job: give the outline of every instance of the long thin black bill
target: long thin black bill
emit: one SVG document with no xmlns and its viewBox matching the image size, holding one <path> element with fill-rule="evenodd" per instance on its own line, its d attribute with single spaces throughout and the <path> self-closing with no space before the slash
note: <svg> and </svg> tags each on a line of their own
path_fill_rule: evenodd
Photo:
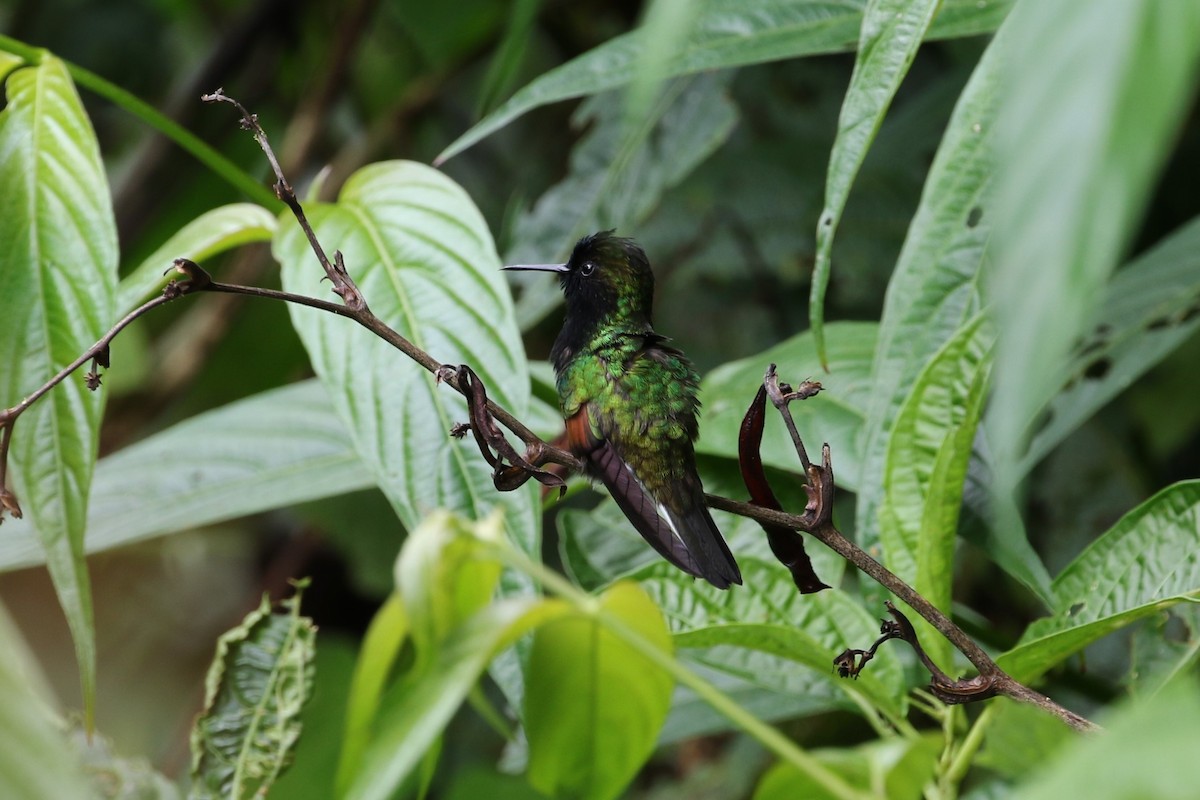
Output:
<svg viewBox="0 0 1200 800">
<path fill-rule="evenodd" d="M 503 270 L 514 271 L 536 271 L 555 272 L 560 273 L 568 271 L 568 264 L 531 264 L 529 265 L 510 265 L 501 267 Z"/>
</svg>

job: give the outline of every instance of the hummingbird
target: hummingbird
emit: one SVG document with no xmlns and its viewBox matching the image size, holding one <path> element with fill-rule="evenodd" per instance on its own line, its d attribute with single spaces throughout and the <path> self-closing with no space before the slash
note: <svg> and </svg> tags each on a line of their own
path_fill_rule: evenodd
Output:
<svg viewBox="0 0 1200 800">
<path fill-rule="evenodd" d="M 653 274 L 645 252 L 632 239 L 617 237 L 612 230 L 581 237 L 566 264 L 512 265 L 503 269 L 556 272 L 566 300 L 565 322 L 550 352 L 569 450 L 585 462 L 585 474 L 602 483 L 641 536 L 668 561 L 681 570 L 723 589 L 743 581 L 737 564 L 708 511 L 692 445 L 698 434 L 698 375 L 688 359 L 652 328 Z"/>
</svg>

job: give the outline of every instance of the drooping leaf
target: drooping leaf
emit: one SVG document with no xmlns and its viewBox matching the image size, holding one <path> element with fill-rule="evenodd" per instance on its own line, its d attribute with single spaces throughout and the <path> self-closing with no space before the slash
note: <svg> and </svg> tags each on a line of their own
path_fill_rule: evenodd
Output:
<svg viewBox="0 0 1200 800">
<path fill-rule="evenodd" d="M 888 438 L 898 412 L 925 364 L 981 307 L 979 283 L 984 248 L 990 232 L 989 189 L 993 173 L 991 153 L 996 97 L 1001 66 L 998 45 L 1007 36 L 1005 24 L 980 59 L 959 98 L 928 175 L 918 207 L 888 287 L 867 394 L 868 402 L 861 442 L 862 464 L 856 511 L 856 541 L 867 550 L 879 543 L 878 507 L 882 500 Z"/>
<path fill-rule="evenodd" d="M 51 692 L 33 657 L 6 609 L 0 606 L 0 736 L 6 744 L 0 750 L 0 796 L 8 798 L 81 798 L 90 796 L 74 752 L 65 736 L 65 726 L 56 719 L 49 703 Z"/>
<path fill-rule="evenodd" d="M 942 0 L 871 0 L 864 9 L 855 65 L 838 120 L 838 133 L 831 152 L 826 181 L 824 207 L 818 222 L 810 304 L 810 321 L 818 357 L 827 367 L 824 332 L 824 300 L 830 274 L 833 241 L 853 183 L 889 107 L 940 5 Z"/>
<path fill-rule="evenodd" d="M 1082 4 L 1019 3 L 1006 26 L 1013 29 L 1005 50 L 1013 68 L 997 138 L 1000 184 L 996 234 L 997 257 L 990 284 L 998 332 L 994 399 L 990 406 L 987 429 L 995 451 L 995 493 L 1010 494 L 1015 490 L 1033 419 L 1061 385 L 1068 354 L 1103 297 L 1104 286 L 1130 240 L 1173 137 L 1188 108 L 1200 62 L 1200 6 L 1192 4 L 1130 4 L 1115 0 Z"/>
<path fill-rule="evenodd" d="M 314 379 L 257 395 L 187 419 L 99 461 L 87 517 L 87 552 L 94 553 L 157 536 L 203 526 L 280 507 L 371 487 L 371 478 L 349 442 L 347 434 L 323 388 Z M 45 557 L 28 520 L 6 520 L 0 538 L 0 572 L 44 563 Z"/>
<path fill-rule="evenodd" d="M 854 490 L 859 489 L 861 468 L 857 444 L 870 394 L 869 373 L 878 327 L 872 323 L 834 323 L 827 328 L 831 374 L 822 382 L 826 389 L 817 396 L 789 406 L 809 454 L 819 454 L 821 443 L 830 443 L 838 486 Z M 700 393 L 703 415 L 696 451 L 736 459 L 738 451 L 737 435 L 741 420 L 748 403 L 761 384 L 768 364 L 776 362 L 781 379 L 795 383 L 823 375 L 811 332 L 803 332 L 759 354 L 720 366 L 704 378 Z M 790 437 L 779 420 L 768 419 L 761 449 L 764 465 L 797 472 L 801 469 Z"/>
<path fill-rule="evenodd" d="M 865 0 L 717 0 L 706 5 L 693 24 L 687 43 L 664 67 L 665 77 L 852 49 L 857 40 Z M 466 132 L 439 155 L 439 162 L 456 155 L 532 109 L 552 102 L 594 94 L 630 84 L 635 80 L 645 47 L 645 31 L 640 29 L 614 39 L 539 77 Z M 1008 2 L 985 3 L 982 7 L 974 0 L 947 0 L 930 33 L 930 38 L 968 36 L 993 31 L 1008 11 Z"/>
<path fill-rule="evenodd" d="M 307 212 L 317 236 L 328 251 L 341 250 L 349 272 L 375 314 L 439 362 L 470 365 L 482 379 L 490 397 L 520 418 L 528 406 L 530 388 L 524 352 L 514 320 L 511 300 L 487 226 L 466 193 L 438 171 L 412 162 L 382 162 L 362 169 L 347 181 L 336 204 L 310 204 Z M 526 552 L 537 552 L 540 524 L 533 485 L 503 495 L 493 488 L 490 467 L 469 444 L 451 439 L 447 431 L 467 418 L 464 400 L 455 392 L 436 383 L 434 376 L 380 339 L 340 317 L 292 305 L 288 311 L 360 457 L 410 530 L 433 508 L 450 508 L 478 520 L 497 505 L 505 505 L 508 531 Z M 294 219 L 282 225 L 274 250 L 283 265 L 283 284 L 290 291 L 313 295 L 322 285 L 322 272 Z"/>
<path fill-rule="evenodd" d="M 214 255 L 244 244 L 269 241 L 276 231 L 278 221 L 276 216 L 265 208 L 249 203 L 236 203 L 210 210 L 188 223 L 123 278 L 118 288 L 118 314 L 124 314 L 135 307 L 170 278 L 164 274 L 174 259 L 184 257 L 200 263 Z"/>
<path fill-rule="evenodd" d="M 533 209 L 518 218 L 513 233 L 513 244 L 506 254 L 507 263 L 543 263 L 566 258 L 579 236 L 613 228 L 628 234 L 654 210 L 664 192 L 681 181 L 728 138 L 738 114 L 727 93 L 730 75 L 706 74 L 677 80 L 667 85 L 644 119 L 629 120 L 620 97 L 609 93 L 588 99 L 571 119 L 577 128 L 591 126 L 588 133 L 572 151 L 569 175 L 542 195 Z M 535 324 L 563 300 L 558 284 L 544 275 L 517 273 L 511 277 L 524 288 L 516 307 L 518 322 L 524 330 Z"/>
<path fill-rule="evenodd" d="M 0 275 L 0 407 L 8 408 L 21 402 L 99 339 L 114 318 L 117 260 L 116 232 L 106 178 L 94 132 L 63 62 L 47 54 L 38 65 L 15 69 L 6 80 L 7 104 L 0 113 L 0 247 L 7 261 Z M 91 728 L 95 689 L 95 652 L 91 592 L 83 552 L 84 529 L 105 393 L 87 391 L 81 373 L 64 381 L 22 415 L 14 429 L 9 455 L 13 487 L 46 552 L 47 564 L 74 640 L 82 687 L 86 727 Z"/>
<path fill-rule="evenodd" d="M 1105 635 L 1183 600 L 1200 601 L 1200 481 L 1185 481 L 1166 488 L 1130 512 L 1076 558 L 1053 582 L 1054 615 L 1037 621 L 1028 628 L 1017 646 L 998 658 L 998 663 L 1019 681 L 1031 681 L 1073 653 Z"/>
<path fill-rule="evenodd" d="M 301 712 L 311 693 L 316 629 L 311 620 L 299 614 L 302 587 L 298 585 L 295 596 L 283 602 L 284 613 L 272 613 L 268 598 L 238 626 L 219 637 L 216 655 L 208 673 L 204 708 L 193 727 L 191 738 L 192 761 L 190 798 L 241 800 L 264 796 L 280 773 L 287 768 L 302 727 Z"/>
<path fill-rule="evenodd" d="M 530 748 L 529 781 L 550 796 L 586 800 L 608 800 L 619 795 L 651 753 L 670 704 L 673 679 L 601 625 L 595 617 L 570 615 L 542 626 L 534 635 L 527 677 L 525 728 Z M 671 651 L 671 639 L 661 613 L 642 589 L 632 582 L 619 582 L 600 596 L 599 606 L 666 652 Z"/>
</svg>

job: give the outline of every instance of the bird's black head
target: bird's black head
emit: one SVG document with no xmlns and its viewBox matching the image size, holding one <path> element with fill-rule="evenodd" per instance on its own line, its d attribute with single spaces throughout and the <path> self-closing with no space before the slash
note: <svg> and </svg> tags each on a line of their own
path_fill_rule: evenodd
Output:
<svg viewBox="0 0 1200 800">
<path fill-rule="evenodd" d="M 567 322 L 603 326 L 615 325 L 634 330 L 650 329 L 654 278 L 644 251 L 631 239 L 616 236 L 609 230 L 585 236 L 576 243 L 570 258 L 565 264 L 545 265 L 520 265 L 504 267 L 509 270 L 535 270 L 557 272 L 567 303 Z"/>
</svg>

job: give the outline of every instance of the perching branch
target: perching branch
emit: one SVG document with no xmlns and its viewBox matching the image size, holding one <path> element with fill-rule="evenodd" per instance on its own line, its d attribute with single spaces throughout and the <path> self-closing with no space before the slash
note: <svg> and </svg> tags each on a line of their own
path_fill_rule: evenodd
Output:
<svg viewBox="0 0 1200 800">
<path fill-rule="evenodd" d="M 792 400 L 810 397 L 820 390 L 819 384 L 804 382 L 797 391 L 778 381 L 774 364 L 770 364 L 762 388 L 747 412 L 747 420 L 762 414 L 764 393 L 771 398 L 784 419 L 806 473 L 805 491 L 810 499 L 802 516 L 790 515 L 769 509 L 769 524 L 789 527 L 811 534 L 909 605 L 966 656 L 979 673 L 974 679 L 955 680 L 946 675 L 928 656 L 920 645 L 910 622 L 890 602 L 886 604 L 894 621 L 884 623 L 881 638 L 866 651 L 848 650 L 838 656 L 834 663 L 840 674 L 855 678 L 884 640 L 898 638 L 908 641 L 931 674 L 930 690 L 943 702 L 957 704 L 983 700 L 999 694 L 1034 705 L 1058 717 L 1078 731 L 1096 731 L 1098 726 L 1018 682 L 1002 670 L 984 650 L 940 610 L 905 582 L 840 533 L 832 522 L 833 499 L 835 487 L 828 443 L 822 446 L 822 465 L 818 466 L 809 461 L 788 406 Z M 754 475 L 754 465 L 742 461 L 743 474 L 752 473 L 746 482 L 749 488 L 752 479 L 765 481 L 765 476 Z M 710 496 L 710 505 L 739 513 L 725 501 Z M 756 439 L 749 446 L 757 454 L 758 443 Z M 743 422 L 743 436 L 748 428 Z M 761 475 L 761 463 L 756 468 Z"/>
</svg>

